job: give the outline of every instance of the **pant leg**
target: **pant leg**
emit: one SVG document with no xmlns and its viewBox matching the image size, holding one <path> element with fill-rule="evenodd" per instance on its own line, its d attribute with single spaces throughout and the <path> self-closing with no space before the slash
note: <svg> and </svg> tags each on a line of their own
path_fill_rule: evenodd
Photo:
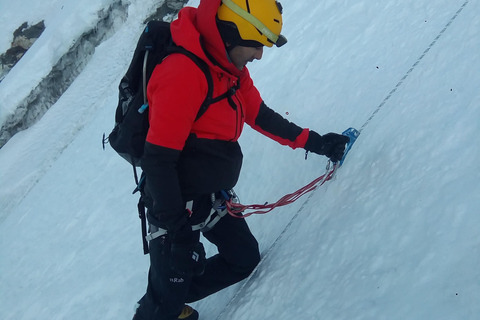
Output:
<svg viewBox="0 0 480 320">
<path fill-rule="evenodd" d="M 245 220 L 232 217 L 227 214 L 215 226 L 212 230 L 204 233 L 205 238 L 217 246 L 219 253 L 207 259 L 205 271 L 201 276 L 189 277 L 178 275 L 170 268 L 169 259 L 170 244 L 167 236 L 155 239 L 149 242 L 150 256 L 150 265 L 147 292 L 139 302 L 140 305 L 133 320 L 176 320 L 181 312 L 185 302 L 191 302 L 196 301 L 223 289 L 244 279 L 252 272 L 260 260 L 260 255 L 257 242 L 250 230 Z M 195 224 L 205 220 L 211 208 L 210 195 L 198 198 L 194 204 L 194 212 L 191 223 Z"/>
<path fill-rule="evenodd" d="M 185 301 L 189 303 L 205 298 L 205 297 L 223 289 L 248 277 L 260 261 L 260 255 L 257 241 L 251 232 L 245 220 L 233 217 L 227 214 L 215 226 L 212 230 L 204 233 L 205 238 L 217 246 L 219 253 L 207 259 L 204 275 L 192 277 L 189 290 Z"/>
<path fill-rule="evenodd" d="M 163 236 L 149 242 L 150 260 L 150 266 L 147 291 L 139 302 L 140 305 L 135 314 L 134 320 L 177 320 L 184 306 L 185 299 L 191 282 L 191 277 L 179 275 L 170 268 L 168 256 L 170 252 L 170 245 L 168 237 Z"/>
</svg>

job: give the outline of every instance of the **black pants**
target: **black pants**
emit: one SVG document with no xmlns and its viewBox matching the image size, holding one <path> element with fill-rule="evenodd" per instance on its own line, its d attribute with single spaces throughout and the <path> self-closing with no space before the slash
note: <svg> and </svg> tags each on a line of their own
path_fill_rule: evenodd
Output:
<svg viewBox="0 0 480 320">
<path fill-rule="evenodd" d="M 169 262 L 170 242 L 168 236 L 162 236 L 149 242 L 150 256 L 150 266 L 147 291 L 139 302 L 140 305 L 135 316 L 134 320 L 176 320 L 181 312 L 185 303 L 197 301 L 240 281 L 249 276 L 260 260 L 258 244 L 248 227 L 244 219 L 234 218 L 227 214 L 215 226 L 212 230 L 204 233 L 204 237 L 217 246 L 219 253 L 207 259 L 205 271 L 201 276 L 190 276 L 178 275 L 175 271 L 171 270 Z M 210 201 L 207 196 L 199 207 L 194 205 L 194 216 L 204 218 L 210 210 L 211 206 L 205 204 Z"/>
</svg>

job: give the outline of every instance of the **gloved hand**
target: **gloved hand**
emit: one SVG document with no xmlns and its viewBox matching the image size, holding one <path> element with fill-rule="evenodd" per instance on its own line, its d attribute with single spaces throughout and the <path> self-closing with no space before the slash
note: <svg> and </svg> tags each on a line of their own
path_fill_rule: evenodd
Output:
<svg viewBox="0 0 480 320">
<path fill-rule="evenodd" d="M 173 270 L 183 275 L 200 275 L 204 272 L 206 260 L 206 254 L 202 243 L 199 242 L 199 231 L 195 232 L 191 230 L 190 225 L 186 224 L 182 228 L 171 235 L 170 265 Z"/>
<path fill-rule="evenodd" d="M 324 155 L 328 157 L 331 161 L 336 162 L 340 161 L 342 159 L 345 149 L 345 145 L 350 141 L 349 137 L 340 134 L 332 133 L 328 133 L 322 136 L 314 131 L 310 131 L 309 136 L 305 145 L 305 150 L 316 153 L 320 155 Z"/>
</svg>

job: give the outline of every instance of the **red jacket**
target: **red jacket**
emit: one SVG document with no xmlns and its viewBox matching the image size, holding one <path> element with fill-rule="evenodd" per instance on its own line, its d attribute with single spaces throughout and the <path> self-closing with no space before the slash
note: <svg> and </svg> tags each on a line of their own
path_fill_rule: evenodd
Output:
<svg viewBox="0 0 480 320">
<path fill-rule="evenodd" d="M 203 73 L 191 59 L 182 54 L 171 54 L 155 69 L 149 82 L 148 91 L 150 125 L 142 167 L 147 177 L 146 194 L 152 201 L 149 208 L 162 226 L 169 226 L 183 211 L 186 202 L 198 195 L 231 188 L 236 184 L 241 167 L 242 155 L 237 141 L 242 131 L 245 122 L 254 129 L 282 144 L 295 148 L 304 147 L 308 137 L 309 131 L 289 122 L 265 105 L 249 74 L 248 69 L 238 70 L 230 61 L 216 25 L 215 16 L 221 0 L 201 1 L 199 8 L 187 7 L 180 11 L 178 19 L 171 23 L 172 36 L 175 43 L 193 53 L 206 62 L 209 66 L 213 81 L 213 97 L 217 97 L 240 82 L 240 87 L 232 97 L 212 104 L 199 120 L 195 121 L 199 109 L 206 96 L 208 88 L 207 81 Z"/>
</svg>

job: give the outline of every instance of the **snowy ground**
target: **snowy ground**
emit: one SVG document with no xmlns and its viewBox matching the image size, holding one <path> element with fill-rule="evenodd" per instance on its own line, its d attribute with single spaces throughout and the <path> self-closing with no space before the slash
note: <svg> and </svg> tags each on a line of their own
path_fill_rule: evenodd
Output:
<svg viewBox="0 0 480 320">
<path fill-rule="evenodd" d="M 267 104 L 292 121 L 322 133 L 362 127 L 375 110 L 382 106 L 365 127 L 336 178 L 296 203 L 265 215 L 247 218 L 252 230 L 259 240 L 264 258 L 256 273 L 249 280 L 195 304 L 203 320 L 364 319 L 480 319 L 480 183 L 480 90 L 480 56 L 480 5 L 478 1 L 453 0 L 355 1 L 351 0 L 311 2 L 284 0 L 284 33 L 290 41 L 284 48 L 265 50 L 263 59 L 248 66 Z M 156 1 L 131 1 L 128 19 L 116 34 L 96 48 L 93 59 L 58 102 L 31 128 L 16 135 L 0 151 L 0 319 L 18 320 L 43 319 L 131 319 L 135 302 L 145 291 L 148 257 L 142 255 L 136 196 L 132 196 L 133 182 L 130 166 L 110 149 L 101 149 L 102 134 L 112 129 L 118 82 L 124 72 L 144 20 Z M 7 50 L 12 32 L 26 20 L 33 23 L 45 18 L 46 31 L 0 85 L 0 112 L 2 117 L 11 112 L 14 99 L 33 88 L 68 47 L 68 42 L 95 23 L 95 12 L 109 5 L 112 0 L 72 2 L 66 1 L 0 0 L 0 50 Z M 272 202 L 323 174 L 326 158 L 310 155 L 306 162 L 302 150 L 291 151 L 246 128 L 241 140 L 246 161 L 236 190 L 243 203 Z"/>
</svg>

